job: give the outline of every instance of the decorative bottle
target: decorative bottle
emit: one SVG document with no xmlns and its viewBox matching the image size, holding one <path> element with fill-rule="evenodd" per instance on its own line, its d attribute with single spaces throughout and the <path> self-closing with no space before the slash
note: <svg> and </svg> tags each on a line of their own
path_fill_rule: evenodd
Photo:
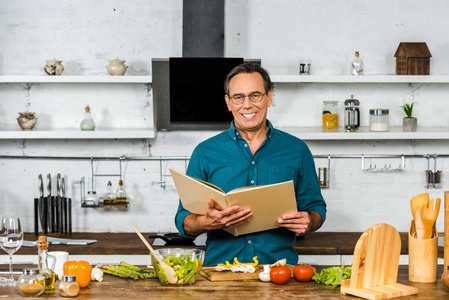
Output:
<svg viewBox="0 0 449 300">
<path fill-rule="evenodd" d="M 127 199 L 126 192 L 125 188 L 123 184 L 123 180 L 119 180 L 119 186 L 117 189 L 116 194 L 115 205 L 125 206 L 128 205 Z"/>
<path fill-rule="evenodd" d="M 350 74 L 356 76 L 365 74 L 364 73 L 364 65 L 363 61 L 359 58 L 359 52 L 355 52 L 355 57 L 352 59 L 350 67 Z"/>
<path fill-rule="evenodd" d="M 44 277 L 45 285 L 45 290 L 54 290 L 55 288 L 55 283 L 56 275 L 50 267 L 49 269 L 48 262 L 48 256 L 47 252 L 48 250 L 47 237 L 45 236 L 39 236 L 38 241 L 38 263 L 39 273 Z M 54 261 L 53 265 L 55 263 L 55 259 Z"/>
<path fill-rule="evenodd" d="M 80 127 L 81 130 L 86 131 L 91 131 L 95 130 L 95 124 L 91 116 L 90 109 L 91 108 L 87 105 L 85 108 L 85 114 L 84 118 L 81 122 Z"/>
</svg>

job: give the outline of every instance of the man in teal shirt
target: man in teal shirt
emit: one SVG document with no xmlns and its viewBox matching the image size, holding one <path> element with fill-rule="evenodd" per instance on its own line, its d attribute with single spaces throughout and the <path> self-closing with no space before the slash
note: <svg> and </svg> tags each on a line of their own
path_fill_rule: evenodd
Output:
<svg viewBox="0 0 449 300">
<path fill-rule="evenodd" d="M 297 234 L 314 231 L 320 227 L 325 220 L 326 212 L 326 205 L 321 193 L 311 152 L 303 141 L 285 132 L 275 129 L 267 119 L 267 112 L 272 103 L 272 84 L 267 71 L 257 64 L 245 63 L 234 68 L 228 75 L 225 81 L 225 101 L 234 118 L 228 130 L 199 144 L 192 154 L 187 171 L 188 175 L 216 185 L 228 192 L 238 187 L 270 184 L 293 180 L 295 189 L 298 212 L 283 216 L 278 221 L 279 228 L 235 237 L 221 229 L 242 224 L 250 221 L 252 213 L 250 209 L 239 210 L 238 205 L 222 210 L 215 209 L 213 200 L 208 199 L 209 207 L 202 215 L 192 213 L 184 209 L 181 201 L 175 218 L 175 224 L 181 234 L 195 236 L 207 232 L 205 265 L 213 265 L 233 260 L 236 256 L 240 262 L 252 262 L 255 255 L 261 264 L 271 264 L 286 257 L 288 264 L 298 264 L 298 255 L 294 248 Z"/>
</svg>

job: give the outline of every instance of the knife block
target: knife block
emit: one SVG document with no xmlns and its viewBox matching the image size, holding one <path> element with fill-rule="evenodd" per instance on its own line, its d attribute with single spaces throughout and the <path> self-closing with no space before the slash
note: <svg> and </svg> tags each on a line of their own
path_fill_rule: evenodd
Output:
<svg viewBox="0 0 449 300">
<path fill-rule="evenodd" d="M 420 239 L 416 238 L 416 229 L 414 220 L 411 219 L 408 239 L 409 249 L 409 280 L 414 282 L 431 283 L 436 282 L 437 278 L 438 240 L 438 233 L 434 225 L 431 239 Z"/>
</svg>

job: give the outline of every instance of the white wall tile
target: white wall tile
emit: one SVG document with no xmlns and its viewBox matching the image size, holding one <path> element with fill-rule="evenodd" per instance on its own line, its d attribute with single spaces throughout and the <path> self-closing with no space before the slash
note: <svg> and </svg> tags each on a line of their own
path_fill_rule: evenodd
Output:
<svg viewBox="0 0 449 300">
<path fill-rule="evenodd" d="M 426 41 L 431 51 L 431 74 L 448 76 L 449 64 L 447 60 L 449 28 L 446 14 L 449 3 L 443 0 L 428 2 L 424 8 L 421 1 L 338 1 L 243 1 L 227 0 L 226 5 L 226 55 L 262 59 L 262 64 L 273 74 L 297 74 L 299 57 L 311 57 L 313 74 L 346 74 L 354 51 L 360 51 L 366 67 L 366 76 L 377 74 L 394 74 L 394 52 L 401 41 Z M 0 0 L 0 75 L 45 75 L 43 68 L 46 60 L 55 57 L 62 60 L 65 67 L 63 75 L 106 75 L 108 60 L 118 57 L 125 60 L 128 67 L 127 75 L 151 75 L 151 58 L 180 56 L 182 52 L 182 1 L 127 1 L 125 6 L 121 1 L 14 1 Z M 165 189 L 160 187 L 159 163 L 154 161 L 124 161 L 123 175 L 131 203 L 129 210 L 81 208 L 78 182 L 83 175 L 91 188 L 91 168 L 89 160 L 0 159 L 0 214 L 15 214 L 21 216 L 26 230 L 32 232 L 33 198 L 38 197 L 37 174 L 63 174 L 67 183 L 67 195 L 73 199 L 74 231 L 132 231 L 131 224 L 135 224 L 142 231 L 175 231 L 173 220 L 179 199 L 169 177 Z M 428 190 L 424 188 L 427 160 L 422 158 L 406 159 L 405 172 L 396 174 L 374 174 L 361 172 L 361 159 L 331 159 L 330 188 L 322 191 L 328 205 L 328 217 L 321 231 L 363 231 L 375 223 L 388 222 L 401 231 L 407 231 L 411 216 L 409 204 L 411 196 L 427 191 L 433 197 L 443 198 L 443 191 L 449 188 L 449 158 L 437 158 L 437 168 L 442 171 L 442 189 Z M 91 105 L 97 128 L 151 128 L 153 124 L 153 104 L 143 84 L 32 84 L 29 93 L 20 84 L 0 84 L 0 130 L 18 129 L 17 112 L 27 109 L 37 112 L 38 120 L 37 128 L 78 128 L 86 104 Z M 449 91 L 447 84 L 357 84 L 276 84 L 274 104 L 269 110 L 269 119 L 278 127 L 321 125 L 321 106 L 323 100 L 338 100 L 341 113 L 344 101 L 352 94 L 361 101 L 361 124 L 368 126 L 370 108 L 381 107 L 390 109 L 390 126 L 401 126 L 403 114 L 399 108 L 414 89 L 415 111 L 419 126 L 449 126 L 447 95 Z M 212 131 L 160 132 L 154 140 L 0 140 L 0 155 L 63 156 L 189 156 L 198 143 L 216 134 Z M 449 141 L 306 141 L 313 154 L 449 154 Z M 118 161 L 94 163 L 95 172 L 102 173 L 118 172 Z M 104 193 L 109 179 L 117 187 L 118 177 L 96 177 L 95 184 L 98 194 Z M 401 160 L 389 159 L 366 160 L 366 164 L 397 166 Z M 168 174 L 168 166 L 184 171 L 184 162 L 163 162 L 164 174 Z M 442 233 L 444 216 L 441 212 L 436 227 Z M 316 166 L 327 166 L 327 159 L 316 159 Z M 344 120 L 340 112 L 340 127 Z M 53 195 L 57 187 L 53 184 Z"/>
</svg>

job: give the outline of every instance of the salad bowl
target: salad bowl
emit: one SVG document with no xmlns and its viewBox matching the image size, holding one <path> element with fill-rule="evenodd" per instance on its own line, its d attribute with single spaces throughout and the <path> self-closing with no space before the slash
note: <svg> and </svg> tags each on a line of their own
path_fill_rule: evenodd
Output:
<svg viewBox="0 0 449 300">
<path fill-rule="evenodd" d="M 203 250 L 195 249 L 170 248 L 161 249 L 155 250 L 156 255 L 167 264 L 173 268 L 177 277 L 176 283 L 169 283 L 164 271 L 155 257 L 151 253 L 151 261 L 157 275 L 161 284 L 166 285 L 178 286 L 181 285 L 190 285 L 194 283 L 199 273 L 204 261 L 204 256 L 205 252 Z"/>
</svg>

